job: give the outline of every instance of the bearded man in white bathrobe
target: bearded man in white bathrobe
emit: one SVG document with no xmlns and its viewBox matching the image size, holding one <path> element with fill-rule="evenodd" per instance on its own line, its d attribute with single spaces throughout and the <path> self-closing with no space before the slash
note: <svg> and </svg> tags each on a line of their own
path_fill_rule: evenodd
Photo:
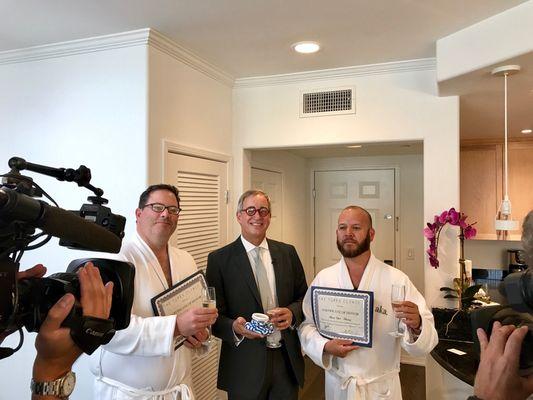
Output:
<svg viewBox="0 0 533 400">
<path fill-rule="evenodd" d="M 402 400 L 399 376 L 401 347 L 414 356 L 422 356 L 427 354 L 436 346 L 438 339 L 432 315 L 426 305 L 424 298 L 403 272 L 384 263 L 374 257 L 369 248 L 375 234 L 370 214 L 361 207 L 349 206 L 342 211 L 338 219 L 337 236 L 337 246 L 343 257 L 338 263 L 319 272 L 311 284 L 304 299 L 303 308 L 305 319 L 299 329 L 300 340 L 304 351 L 315 363 L 326 370 L 326 400 L 362 400 L 387 399 Z M 324 338 L 317 330 L 314 322 L 311 303 L 311 290 L 313 286 L 369 291 L 374 293 L 373 342 L 371 348 L 361 347 L 352 344 L 351 340 Z M 394 312 L 391 305 L 391 288 L 393 284 L 405 285 L 405 300 Z M 396 315 L 402 319 L 403 335 L 399 339 L 388 334 L 397 328 Z"/>
<path fill-rule="evenodd" d="M 150 299 L 197 271 L 196 265 L 191 255 L 185 251 L 169 246 L 168 242 L 177 225 L 180 209 L 180 201 L 178 189 L 170 185 L 161 184 L 149 186 L 141 195 L 136 213 L 136 232 L 132 239 L 124 244 L 118 258 L 135 264 L 135 291 L 130 324 L 128 328 L 117 332 L 109 344 L 101 347 L 91 356 L 91 370 L 96 378 L 94 399 L 127 399 L 188 400 L 193 398 L 189 388 L 191 367 L 191 356 L 189 348 L 200 346 L 202 340 L 207 339 L 206 327 L 214 323 L 218 315 L 216 309 L 194 308 L 179 315 L 163 316 L 154 316 Z M 174 350 L 174 340 L 179 334 L 188 337 L 187 345 Z"/>
</svg>

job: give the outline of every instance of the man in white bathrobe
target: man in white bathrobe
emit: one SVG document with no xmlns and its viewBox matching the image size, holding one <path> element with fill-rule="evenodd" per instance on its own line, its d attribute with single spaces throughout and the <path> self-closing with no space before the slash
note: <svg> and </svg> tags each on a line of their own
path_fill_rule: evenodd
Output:
<svg viewBox="0 0 533 400">
<path fill-rule="evenodd" d="M 305 319 L 299 329 L 300 338 L 304 352 L 318 365 L 326 370 L 326 400 L 363 400 L 383 399 L 402 400 L 399 376 L 401 347 L 414 356 L 422 356 L 427 354 L 436 346 L 438 339 L 434 324 L 433 317 L 422 296 L 404 273 L 376 259 L 370 251 L 370 244 L 374 238 L 371 216 L 365 209 L 355 206 L 349 206 L 342 211 L 338 219 L 337 236 L 337 246 L 342 255 L 341 260 L 336 264 L 319 272 L 311 284 L 304 299 L 303 308 Z M 313 286 L 369 291 L 374 292 L 373 342 L 371 348 L 354 346 L 350 340 L 335 339 L 331 340 L 324 337 L 317 331 L 313 317 L 311 303 L 311 290 Z M 391 305 L 391 284 L 405 285 L 405 300 L 394 312 Z M 400 326 L 404 328 L 404 334 L 399 339 L 388 334 L 397 329 L 396 315 L 402 319 Z"/>
<path fill-rule="evenodd" d="M 208 337 L 205 328 L 216 321 L 217 309 L 195 308 L 179 315 L 163 316 L 154 316 L 150 299 L 198 270 L 191 254 L 170 246 L 168 242 L 177 225 L 180 208 L 179 192 L 174 186 L 161 184 L 151 186 L 140 196 L 139 205 L 136 211 L 136 233 L 130 241 L 124 244 L 119 255 L 119 259 L 132 262 L 136 267 L 134 300 L 129 328 L 117 332 L 110 343 L 96 351 L 91 357 L 91 369 L 96 378 L 94 399 L 156 399 L 160 400 L 175 399 L 187 400 L 193 397 L 187 385 L 190 383 L 191 357 L 190 350 L 183 345 L 174 351 L 174 340 L 176 336 L 181 335 L 188 337 L 188 347 L 197 347 Z"/>
</svg>

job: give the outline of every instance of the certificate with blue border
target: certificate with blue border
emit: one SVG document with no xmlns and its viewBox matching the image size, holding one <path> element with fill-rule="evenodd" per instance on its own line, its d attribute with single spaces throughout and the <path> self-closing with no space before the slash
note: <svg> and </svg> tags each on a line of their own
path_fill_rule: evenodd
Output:
<svg viewBox="0 0 533 400">
<path fill-rule="evenodd" d="M 346 339 L 351 340 L 355 345 L 366 347 L 372 347 L 373 309 L 373 292 L 322 287 L 313 287 L 311 289 L 311 300 L 313 316 L 317 330 L 323 336 L 330 339 Z"/>
</svg>

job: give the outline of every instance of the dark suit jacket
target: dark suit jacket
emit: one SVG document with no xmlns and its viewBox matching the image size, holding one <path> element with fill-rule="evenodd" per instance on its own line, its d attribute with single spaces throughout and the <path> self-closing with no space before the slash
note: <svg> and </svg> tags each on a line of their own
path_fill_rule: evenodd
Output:
<svg viewBox="0 0 533 400">
<path fill-rule="evenodd" d="M 259 292 L 249 260 L 240 237 L 236 241 L 209 254 L 206 274 L 209 285 L 215 287 L 219 316 L 213 327 L 213 334 L 223 340 L 218 375 L 218 387 L 237 395 L 246 393 L 250 396 L 255 392 L 259 393 L 262 387 L 266 366 L 267 349 L 264 340 L 257 339 L 253 340 L 246 339 L 236 348 L 232 328 L 233 321 L 240 315 L 250 322 L 252 313 L 259 312 L 264 313 Z M 304 271 L 294 246 L 268 239 L 267 240 L 275 274 L 276 288 L 279 307 L 286 307 L 292 311 L 294 318 L 293 323 L 297 326 L 303 321 L 302 303 L 307 287 Z M 289 328 L 282 331 L 283 347 L 287 352 L 294 375 L 299 385 L 303 387 L 304 377 L 304 363 L 297 331 Z"/>
</svg>

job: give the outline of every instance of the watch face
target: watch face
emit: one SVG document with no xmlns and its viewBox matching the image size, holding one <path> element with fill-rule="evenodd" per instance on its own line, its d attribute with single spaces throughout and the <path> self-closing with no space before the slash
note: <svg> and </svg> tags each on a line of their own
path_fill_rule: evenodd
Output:
<svg viewBox="0 0 533 400">
<path fill-rule="evenodd" d="M 62 391 L 65 396 L 69 396 L 73 391 L 75 386 L 76 379 L 75 378 L 75 374 L 71 372 L 64 377 L 64 379 L 62 387 Z"/>
</svg>

